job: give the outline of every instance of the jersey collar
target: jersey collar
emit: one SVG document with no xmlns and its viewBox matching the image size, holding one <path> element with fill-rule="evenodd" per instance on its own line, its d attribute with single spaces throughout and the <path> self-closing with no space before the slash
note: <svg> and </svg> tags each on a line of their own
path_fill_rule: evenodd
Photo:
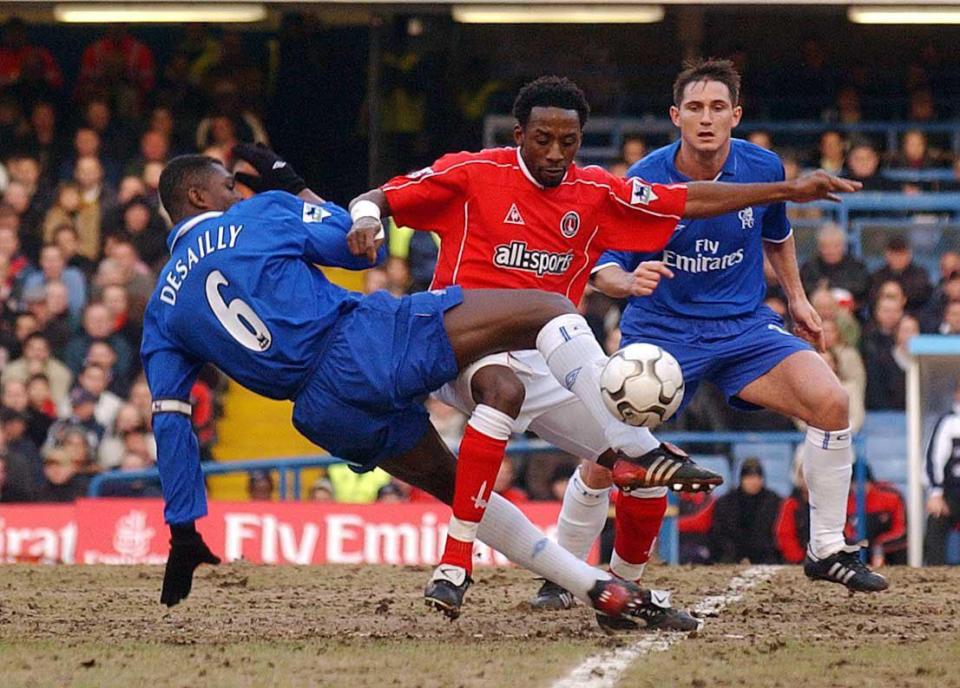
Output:
<svg viewBox="0 0 960 688">
<path fill-rule="evenodd" d="M 543 190 L 545 187 L 536 180 L 527 167 L 520 153 L 519 145 L 516 149 L 517 160 L 521 171 L 526 178 L 539 189 Z M 561 184 L 566 181 L 569 175 L 569 166 L 561 182 Z"/>
<path fill-rule="evenodd" d="M 711 181 L 720 181 L 724 179 L 735 178 L 738 167 L 737 144 L 738 139 L 731 138 L 731 146 L 726 160 L 718 175 Z M 681 140 L 679 139 L 669 146 L 669 151 L 666 160 L 667 171 L 671 178 L 671 181 L 684 182 L 690 182 L 690 178 L 685 175 L 676 168 L 675 160 L 681 144 Z"/>
<path fill-rule="evenodd" d="M 167 241 L 169 250 L 171 254 L 177 241 L 199 223 L 203 221 L 223 215 L 223 211 L 209 211 L 192 217 L 184 221 L 172 230 L 169 235 Z"/>
</svg>

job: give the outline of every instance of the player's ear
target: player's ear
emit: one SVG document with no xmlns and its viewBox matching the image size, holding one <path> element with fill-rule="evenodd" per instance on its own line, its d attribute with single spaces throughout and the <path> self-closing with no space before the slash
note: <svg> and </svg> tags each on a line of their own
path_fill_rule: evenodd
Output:
<svg viewBox="0 0 960 688">
<path fill-rule="evenodd" d="M 201 209 L 207 209 L 209 206 L 203 189 L 199 187 L 188 187 L 186 197 L 190 206 Z"/>
<path fill-rule="evenodd" d="M 522 144 L 523 136 L 524 129 L 518 121 L 514 127 L 514 136 L 515 143 L 518 147 Z"/>
<path fill-rule="evenodd" d="M 733 108 L 733 118 L 732 123 L 733 127 L 738 126 L 741 120 L 743 112 L 741 106 L 738 105 Z"/>
<path fill-rule="evenodd" d="M 680 127 L 680 114 L 679 109 L 676 105 L 672 105 L 669 110 L 669 115 L 672 122 L 676 127 Z"/>
</svg>

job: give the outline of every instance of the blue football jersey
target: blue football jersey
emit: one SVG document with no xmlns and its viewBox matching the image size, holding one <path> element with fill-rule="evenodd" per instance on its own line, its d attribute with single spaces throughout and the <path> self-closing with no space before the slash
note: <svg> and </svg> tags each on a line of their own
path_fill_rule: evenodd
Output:
<svg viewBox="0 0 960 688">
<path fill-rule="evenodd" d="M 663 260 L 675 274 L 674 278 L 662 280 L 652 296 L 630 299 L 620 327 L 626 335 L 646 320 L 665 317 L 725 318 L 753 313 L 765 298 L 762 241 L 783 242 L 791 235 L 791 226 L 786 216 L 785 203 L 751 207 L 708 219 L 683 219 L 662 253 L 607 252 L 598 260 L 594 272 L 609 264 L 615 264 L 630 272 L 645 260 Z M 748 183 L 782 181 L 784 177 L 783 165 L 776 154 L 743 140 L 732 138 L 730 153 L 717 179 L 722 182 Z M 691 181 L 678 171 L 674 163 L 680 142 L 655 150 L 628 170 L 628 175 L 640 177 L 649 182 L 671 183 Z"/>
<path fill-rule="evenodd" d="M 367 258 L 350 255 L 344 238 L 352 223 L 348 212 L 333 203 L 314 204 L 275 190 L 238 203 L 225 212 L 208 212 L 190 218 L 174 227 L 167 239 L 171 257 L 160 272 L 158 283 L 146 310 L 141 353 L 148 382 L 155 401 L 154 429 L 158 445 L 158 461 L 167 504 L 167 522 L 182 523 L 206 513 L 196 442 L 187 416 L 179 412 L 164 413 L 157 400 L 188 402 L 200 366 L 209 362 L 249 389 L 273 399 L 291 399 L 307 379 L 321 351 L 325 335 L 342 315 L 357 306 L 361 296 L 330 283 L 316 265 L 361 269 L 371 267 Z"/>
</svg>

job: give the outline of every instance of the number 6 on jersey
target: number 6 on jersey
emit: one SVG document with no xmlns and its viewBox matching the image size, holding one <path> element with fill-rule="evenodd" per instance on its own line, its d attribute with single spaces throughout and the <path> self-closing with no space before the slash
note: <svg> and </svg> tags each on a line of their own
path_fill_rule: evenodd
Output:
<svg viewBox="0 0 960 688">
<path fill-rule="evenodd" d="M 220 270 L 214 270 L 209 273 L 205 285 L 206 297 L 214 314 L 229 334 L 243 346 L 255 352 L 263 352 L 270 348 L 272 341 L 272 336 L 266 325 L 246 302 L 239 298 L 234 299 L 227 305 L 220 293 L 219 288 L 230 284 Z"/>
</svg>

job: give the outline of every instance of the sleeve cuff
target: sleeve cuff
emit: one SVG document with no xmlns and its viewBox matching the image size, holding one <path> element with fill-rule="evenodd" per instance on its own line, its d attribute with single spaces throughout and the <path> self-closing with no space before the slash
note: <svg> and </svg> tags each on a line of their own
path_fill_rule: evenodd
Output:
<svg viewBox="0 0 960 688">
<path fill-rule="evenodd" d="M 621 267 L 618 263 L 612 262 L 609 262 L 596 265 L 592 268 L 590 274 L 592 275 L 596 274 L 602 270 L 612 267 Z"/>
<path fill-rule="evenodd" d="M 943 497 L 943 487 L 930 487 L 929 490 L 929 497 Z"/>
<path fill-rule="evenodd" d="M 770 238 L 766 237 L 762 237 L 763 241 L 774 243 L 778 243 L 776 244 L 782 243 L 786 241 L 793 236 L 793 229 L 792 226 L 787 235 L 782 238 L 778 239 Z"/>
</svg>

